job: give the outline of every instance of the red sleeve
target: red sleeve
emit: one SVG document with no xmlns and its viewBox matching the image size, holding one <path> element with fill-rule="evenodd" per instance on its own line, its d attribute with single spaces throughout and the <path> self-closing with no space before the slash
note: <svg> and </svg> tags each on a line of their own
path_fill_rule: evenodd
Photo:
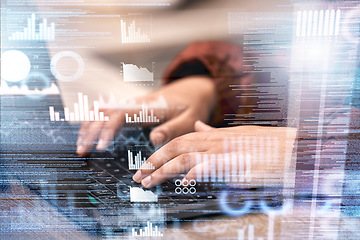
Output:
<svg viewBox="0 0 360 240">
<path fill-rule="evenodd" d="M 256 82 L 255 75 L 247 72 L 253 69 L 248 66 L 244 66 L 243 61 L 243 50 L 241 45 L 226 42 L 208 41 L 206 42 L 196 42 L 191 44 L 180 53 L 175 58 L 166 69 L 163 77 L 164 83 L 168 83 L 177 79 L 176 72 L 182 66 L 192 61 L 199 61 L 205 66 L 209 73 L 211 78 L 215 81 L 218 96 L 218 104 L 215 110 L 210 124 L 214 126 L 225 126 L 225 119 L 229 120 L 237 114 L 246 114 L 252 111 L 251 105 L 254 100 L 242 95 L 242 92 L 246 90 L 252 83 Z M 236 91 L 230 87 L 232 85 L 241 86 L 241 89 L 236 89 Z"/>
</svg>

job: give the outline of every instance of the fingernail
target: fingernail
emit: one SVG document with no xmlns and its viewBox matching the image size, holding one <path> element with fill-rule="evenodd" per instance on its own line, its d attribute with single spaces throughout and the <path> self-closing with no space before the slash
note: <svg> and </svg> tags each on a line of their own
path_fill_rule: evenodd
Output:
<svg viewBox="0 0 360 240">
<path fill-rule="evenodd" d="M 189 185 L 189 181 L 185 178 L 183 180 L 182 178 L 181 185 L 182 186 L 184 186 L 185 187 Z"/>
<path fill-rule="evenodd" d="M 151 133 L 150 139 L 151 137 L 151 143 L 152 141 L 153 145 L 158 146 L 164 143 L 166 138 L 167 137 L 163 134 L 165 133 L 160 132 L 156 132 L 152 134 Z"/>
<path fill-rule="evenodd" d="M 133 179 L 134 181 L 138 183 L 140 182 L 142 174 L 141 175 L 141 171 L 138 171 L 134 174 Z"/>
<path fill-rule="evenodd" d="M 148 187 L 150 184 L 151 180 L 151 176 L 149 176 L 147 177 L 141 181 L 141 183 L 145 188 L 149 188 Z"/>
<path fill-rule="evenodd" d="M 77 149 L 77 154 L 82 155 L 84 154 L 84 150 L 85 150 L 83 146 L 78 146 Z"/>
<path fill-rule="evenodd" d="M 103 140 L 99 140 L 99 141 L 96 148 L 97 150 L 102 151 L 106 150 L 107 146 L 107 142 Z"/>
</svg>

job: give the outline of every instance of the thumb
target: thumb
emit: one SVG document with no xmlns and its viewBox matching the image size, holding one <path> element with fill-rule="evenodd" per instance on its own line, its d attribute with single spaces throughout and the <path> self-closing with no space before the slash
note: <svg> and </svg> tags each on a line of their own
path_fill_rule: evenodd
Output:
<svg viewBox="0 0 360 240">
<path fill-rule="evenodd" d="M 202 132 L 209 131 L 213 129 L 214 129 L 214 128 L 210 126 L 199 120 L 195 122 L 194 127 L 195 131 L 198 132 Z"/>
<path fill-rule="evenodd" d="M 194 120 L 187 111 L 178 116 L 169 120 L 153 129 L 150 134 L 150 139 L 153 145 L 158 146 L 159 146 L 163 144 L 172 139 L 187 133 L 194 131 Z"/>
</svg>

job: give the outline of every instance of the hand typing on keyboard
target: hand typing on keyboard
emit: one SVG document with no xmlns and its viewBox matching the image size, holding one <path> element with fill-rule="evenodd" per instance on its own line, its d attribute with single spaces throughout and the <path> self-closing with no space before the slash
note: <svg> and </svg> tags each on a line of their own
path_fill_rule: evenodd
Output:
<svg viewBox="0 0 360 240">
<path fill-rule="evenodd" d="M 282 180 L 284 169 L 291 158 L 291 154 L 296 133 L 296 129 L 292 128 L 278 127 L 242 126 L 226 128 L 213 128 L 197 120 L 194 126 L 196 132 L 187 134 L 174 139 L 165 145 L 147 159 L 145 163 L 154 165 L 156 169 L 141 169 L 137 171 L 133 178 L 137 182 L 141 183 L 145 188 L 150 188 L 181 174 L 186 173 L 184 180 L 195 179 L 200 182 L 223 182 L 233 184 L 249 184 L 251 187 L 263 184 L 265 180 L 273 183 Z"/>
<path fill-rule="evenodd" d="M 141 98 L 135 99 L 136 104 L 146 104 L 149 102 L 155 101 L 161 97 L 165 98 L 167 106 L 165 114 L 163 113 L 164 109 L 155 110 L 154 115 L 157 115 L 162 124 L 153 129 L 150 135 L 150 140 L 154 145 L 159 146 L 172 139 L 179 136 L 193 131 L 194 122 L 197 120 L 207 121 L 215 105 L 216 100 L 215 85 L 213 81 L 207 77 L 197 76 L 187 77 L 166 85 L 157 91 Z M 139 109 L 128 110 L 118 109 L 115 107 L 110 109 L 101 109 L 104 114 L 109 117 L 109 121 L 105 122 L 104 121 L 84 122 L 80 128 L 77 144 L 77 153 L 82 156 L 86 156 L 93 147 L 98 140 L 96 149 L 100 151 L 105 150 L 125 121 L 125 112 L 130 116 L 139 112 Z M 156 124 L 143 121 L 142 125 Z"/>
</svg>

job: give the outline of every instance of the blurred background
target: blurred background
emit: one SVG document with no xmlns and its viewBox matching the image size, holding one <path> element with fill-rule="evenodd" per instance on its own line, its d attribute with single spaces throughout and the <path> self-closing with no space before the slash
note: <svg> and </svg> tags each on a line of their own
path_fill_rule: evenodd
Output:
<svg viewBox="0 0 360 240">
<path fill-rule="evenodd" d="M 239 43 L 243 42 L 242 31 L 253 26 L 261 30 L 267 28 L 276 26 L 276 20 L 266 20 L 260 16 L 261 21 L 253 21 L 249 18 L 244 17 L 233 22 L 229 20 L 231 12 L 284 12 L 291 13 L 294 6 L 287 0 L 250 1 L 236 0 L 167 0 L 105 1 L 90 0 L 74 1 L 54 1 L 50 2 L 37 0 L 36 3 L 40 17 L 56 21 L 57 32 L 56 41 L 48 41 L 50 52 L 53 56 L 60 51 L 75 50 L 85 60 L 85 70 L 81 76 L 70 83 L 66 81 L 59 81 L 65 104 L 71 107 L 77 97 L 73 92 L 81 91 L 88 95 L 90 99 L 97 99 L 100 93 L 105 99 L 114 94 L 117 99 L 126 99 L 142 95 L 157 88 L 161 85 L 162 72 L 170 62 L 181 50 L 194 41 L 223 40 Z M 154 82 L 128 83 L 124 84 L 121 73 L 123 64 L 132 64 L 146 69 L 153 73 Z M 65 75 L 73 75 L 77 68 L 73 67 L 77 64 L 72 57 L 63 57 L 57 63 L 57 69 Z M 138 41 L 134 40 L 126 41 L 123 37 L 131 33 L 123 31 L 122 23 L 126 29 L 133 27 L 148 39 Z M 136 26 L 130 25 L 135 22 Z"/>
</svg>

